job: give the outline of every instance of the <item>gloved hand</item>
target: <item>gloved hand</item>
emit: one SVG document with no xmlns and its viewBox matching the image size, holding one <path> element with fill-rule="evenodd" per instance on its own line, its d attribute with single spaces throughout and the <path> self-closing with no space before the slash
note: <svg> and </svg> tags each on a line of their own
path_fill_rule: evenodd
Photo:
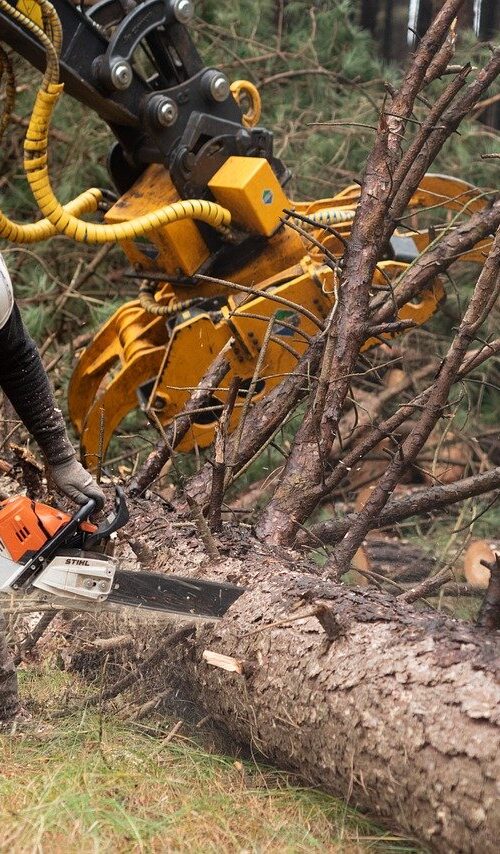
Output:
<svg viewBox="0 0 500 854">
<path fill-rule="evenodd" d="M 74 455 L 73 457 L 60 463 L 50 466 L 49 471 L 51 477 L 58 489 L 78 504 L 83 505 L 91 498 L 95 500 L 97 511 L 103 508 L 105 500 L 105 495 L 90 473 L 86 470 Z"/>
</svg>

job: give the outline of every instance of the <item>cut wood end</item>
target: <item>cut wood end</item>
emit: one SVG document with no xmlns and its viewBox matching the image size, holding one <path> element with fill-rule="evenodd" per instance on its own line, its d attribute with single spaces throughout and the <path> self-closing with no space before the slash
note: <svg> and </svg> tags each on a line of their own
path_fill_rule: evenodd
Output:
<svg viewBox="0 0 500 854">
<path fill-rule="evenodd" d="M 210 665 L 230 672 L 234 672 L 242 675 L 244 671 L 244 665 L 243 661 L 209 650 L 205 650 L 202 656 L 205 661 Z"/>
<path fill-rule="evenodd" d="M 354 584 L 365 587 L 369 585 L 369 581 L 363 573 L 372 569 L 371 564 L 365 548 L 362 545 L 355 554 L 351 562 L 351 576 Z"/>
<path fill-rule="evenodd" d="M 464 556 L 464 565 L 463 572 L 468 583 L 472 586 L 481 589 L 487 589 L 491 571 L 480 562 L 484 561 L 491 564 L 495 559 L 495 553 L 500 553 L 500 543 L 488 540 L 476 540 L 471 543 L 466 550 Z"/>
<path fill-rule="evenodd" d="M 360 490 L 367 484 L 378 481 L 387 468 L 388 462 L 386 455 L 390 452 L 391 446 L 391 441 L 387 437 L 377 444 L 373 449 L 370 456 L 366 457 L 352 469 L 349 481 L 349 490 L 353 492 Z"/>
<path fill-rule="evenodd" d="M 376 482 L 363 487 L 358 491 L 355 502 L 355 510 L 358 512 L 363 509 L 366 503 L 371 497 L 374 490 L 377 486 Z M 413 491 L 419 489 L 410 483 L 398 483 L 393 492 L 393 497 L 405 497 Z"/>
<path fill-rule="evenodd" d="M 355 510 L 358 512 L 362 510 L 364 506 L 371 496 L 373 491 L 375 488 L 375 484 L 370 484 L 363 487 L 359 490 L 356 496 L 355 503 Z"/>
<path fill-rule="evenodd" d="M 424 482 L 434 486 L 437 480 L 443 484 L 450 484 L 463 478 L 465 471 L 472 461 L 472 449 L 467 443 L 451 438 L 443 442 L 439 433 L 435 431 L 431 435 L 429 445 L 422 452 L 417 459 L 424 472 Z M 433 443 L 436 447 L 437 459 L 427 459 L 429 451 L 434 455 Z"/>
</svg>

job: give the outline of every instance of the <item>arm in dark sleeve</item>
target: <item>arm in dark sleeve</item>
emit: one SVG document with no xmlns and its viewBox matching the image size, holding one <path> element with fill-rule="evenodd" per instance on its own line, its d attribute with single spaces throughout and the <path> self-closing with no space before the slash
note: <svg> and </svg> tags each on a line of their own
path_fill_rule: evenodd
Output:
<svg viewBox="0 0 500 854">
<path fill-rule="evenodd" d="M 0 331 L 0 385 L 12 404 L 19 417 L 36 440 L 51 466 L 56 465 L 71 458 L 75 453 L 69 441 L 62 413 L 56 403 L 52 389 L 36 346 L 23 324 L 18 307 L 14 304 L 10 317 Z"/>
</svg>

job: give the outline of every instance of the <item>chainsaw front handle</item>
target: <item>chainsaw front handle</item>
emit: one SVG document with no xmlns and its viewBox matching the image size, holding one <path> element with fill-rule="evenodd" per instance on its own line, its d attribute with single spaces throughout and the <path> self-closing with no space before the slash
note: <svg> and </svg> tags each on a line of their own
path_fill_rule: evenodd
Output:
<svg viewBox="0 0 500 854">
<path fill-rule="evenodd" d="M 88 535 L 85 540 L 86 547 L 91 547 L 100 540 L 109 538 L 111 534 L 123 527 L 129 520 L 130 516 L 126 502 L 125 492 L 121 486 L 115 486 L 115 510 L 114 514 L 109 514 L 104 521 L 93 534 Z"/>
</svg>

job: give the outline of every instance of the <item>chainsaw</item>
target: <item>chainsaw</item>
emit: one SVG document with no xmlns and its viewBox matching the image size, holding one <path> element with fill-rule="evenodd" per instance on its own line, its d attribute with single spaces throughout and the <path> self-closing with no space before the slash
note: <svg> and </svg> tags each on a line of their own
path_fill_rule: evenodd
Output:
<svg viewBox="0 0 500 854">
<path fill-rule="evenodd" d="M 0 593 L 17 596 L 28 595 L 60 609 L 83 611 L 115 610 L 119 606 L 145 610 L 190 619 L 215 620 L 221 618 L 233 602 L 244 592 L 244 588 L 228 584 L 144 571 L 127 570 L 120 568 L 115 558 L 96 550 L 129 521 L 129 515 L 123 490 L 117 487 L 114 510 L 99 527 L 89 521 L 97 508 L 92 498 L 72 516 L 58 509 L 23 496 L 15 496 L 0 503 Z"/>
</svg>

